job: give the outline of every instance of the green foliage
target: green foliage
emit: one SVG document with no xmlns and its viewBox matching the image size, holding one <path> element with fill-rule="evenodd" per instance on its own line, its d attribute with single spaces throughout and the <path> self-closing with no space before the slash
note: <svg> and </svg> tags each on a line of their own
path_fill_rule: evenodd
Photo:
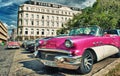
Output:
<svg viewBox="0 0 120 76">
<path fill-rule="evenodd" d="M 64 29 L 70 29 L 74 27 L 93 25 L 97 25 L 103 28 L 104 29 L 109 29 L 120 28 L 120 14 L 119 16 L 120 12 L 120 0 L 98 0 L 94 3 L 93 7 L 88 7 L 82 10 L 82 14 L 78 14 L 74 16 L 72 20 L 70 20 L 66 23 L 64 28 L 60 30 L 63 32 L 67 31 Z"/>
</svg>

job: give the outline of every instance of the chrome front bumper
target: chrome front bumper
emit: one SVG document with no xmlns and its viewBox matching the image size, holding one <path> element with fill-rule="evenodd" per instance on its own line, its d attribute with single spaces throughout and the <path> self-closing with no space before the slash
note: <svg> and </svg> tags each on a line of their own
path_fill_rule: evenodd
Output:
<svg viewBox="0 0 120 76">
<path fill-rule="evenodd" d="M 20 48 L 20 46 L 7 46 L 7 48 Z"/>
<path fill-rule="evenodd" d="M 51 67 L 59 67 L 59 68 L 65 68 L 65 69 L 78 69 L 81 63 L 81 59 L 83 58 L 81 56 L 62 56 L 61 54 L 60 56 L 56 56 L 54 57 L 54 60 L 49 60 L 45 58 L 45 59 L 42 59 L 40 57 L 37 59 L 42 62 L 45 66 L 51 66 Z M 46 51 L 46 49 L 39 49 L 43 51 Z M 33 54 L 36 55 L 39 53 L 36 51 L 36 53 Z M 62 52 L 67 53 L 67 52 L 62 50 Z M 57 49 L 57 52 L 61 52 L 61 50 L 58 51 Z M 49 51 L 49 52 L 53 52 L 54 49 L 52 51 Z M 48 48 L 47 50 L 49 50 Z M 51 50 L 51 49 L 50 49 Z M 40 52 L 40 51 L 39 51 Z M 54 51 L 55 52 L 55 51 Z M 47 56 L 47 55 L 46 55 Z"/>
</svg>

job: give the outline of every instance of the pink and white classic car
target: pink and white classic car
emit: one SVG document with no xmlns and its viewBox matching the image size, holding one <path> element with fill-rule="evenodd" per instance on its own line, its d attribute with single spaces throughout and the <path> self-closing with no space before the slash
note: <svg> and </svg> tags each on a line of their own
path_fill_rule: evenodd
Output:
<svg viewBox="0 0 120 76">
<path fill-rule="evenodd" d="M 7 46 L 8 50 L 10 48 L 20 48 L 20 46 L 19 42 L 15 41 L 9 41 L 7 44 Z"/>
<path fill-rule="evenodd" d="M 100 27 L 96 26 L 90 26 L 88 27 L 84 27 L 76 28 L 71 30 L 69 35 L 68 36 L 56 37 L 55 37 L 43 42 L 40 41 L 40 46 L 41 48 L 37 50 L 39 51 L 34 52 L 34 55 L 39 58 L 37 59 L 40 60 L 46 67 L 53 68 L 59 68 L 72 69 L 76 70 L 80 73 L 84 74 L 89 73 L 92 69 L 93 63 L 101 60 L 112 55 L 120 56 L 120 50 L 119 52 L 120 46 L 120 36 L 115 35 L 111 34 L 104 34 L 102 29 Z"/>
</svg>

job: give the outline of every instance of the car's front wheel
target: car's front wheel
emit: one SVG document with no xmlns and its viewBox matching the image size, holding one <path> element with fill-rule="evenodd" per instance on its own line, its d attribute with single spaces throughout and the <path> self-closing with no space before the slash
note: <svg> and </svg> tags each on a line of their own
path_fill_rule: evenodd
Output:
<svg viewBox="0 0 120 76">
<path fill-rule="evenodd" d="M 89 51 L 91 50 L 86 50 L 83 55 L 82 58 L 80 66 L 77 71 L 80 73 L 84 74 L 88 73 L 92 70 L 93 64 L 93 60 L 94 62 L 93 57 L 93 56 L 91 52 Z"/>
</svg>

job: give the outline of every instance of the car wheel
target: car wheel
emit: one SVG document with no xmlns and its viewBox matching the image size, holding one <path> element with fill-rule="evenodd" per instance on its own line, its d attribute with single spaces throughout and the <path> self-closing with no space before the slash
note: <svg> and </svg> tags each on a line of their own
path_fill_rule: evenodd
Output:
<svg viewBox="0 0 120 76">
<path fill-rule="evenodd" d="M 88 50 L 86 50 L 83 55 L 82 58 L 80 66 L 77 71 L 80 73 L 84 74 L 88 73 L 92 70 L 93 64 L 93 60 L 94 62 L 92 53 Z"/>
</svg>

